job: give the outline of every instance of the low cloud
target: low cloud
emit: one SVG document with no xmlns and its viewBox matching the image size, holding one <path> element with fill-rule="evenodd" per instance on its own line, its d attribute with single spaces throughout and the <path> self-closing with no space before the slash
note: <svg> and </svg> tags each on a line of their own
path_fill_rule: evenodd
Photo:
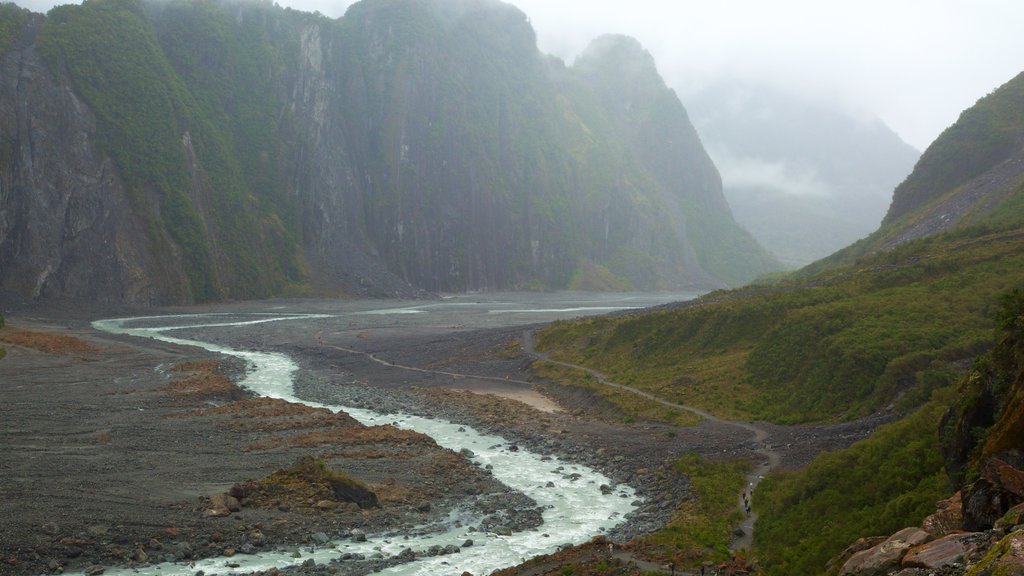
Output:
<svg viewBox="0 0 1024 576">
<path fill-rule="evenodd" d="M 834 195 L 834 191 L 817 173 L 812 167 L 798 166 L 776 160 L 767 160 L 755 157 L 740 157 L 723 148 L 709 150 L 710 155 L 718 168 L 725 188 L 766 188 L 780 191 L 793 196 L 808 198 L 826 198 Z"/>
</svg>

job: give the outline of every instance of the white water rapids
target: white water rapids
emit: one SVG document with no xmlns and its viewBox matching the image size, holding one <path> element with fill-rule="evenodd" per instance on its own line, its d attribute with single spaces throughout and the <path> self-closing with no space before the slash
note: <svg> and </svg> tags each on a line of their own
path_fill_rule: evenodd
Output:
<svg viewBox="0 0 1024 576">
<path fill-rule="evenodd" d="M 312 549 L 303 547 L 296 558 L 293 549 L 206 559 L 192 563 L 172 563 L 121 569 L 107 569 L 105 576 L 149 575 L 190 576 L 201 570 L 208 575 L 235 574 L 300 564 L 311 558 L 319 564 L 338 559 L 343 553 L 359 553 L 369 558 L 378 552 L 387 558 L 409 548 L 418 553 L 434 546 L 460 546 L 469 538 L 474 543 L 457 554 L 422 558 L 377 572 L 381 574 L 410 575 L 459 574 L 464 571 L 479 575 L 520 563 L 534 556 L 554 552 L 560 544 L 582 542 L 619 524 L 635 507 L 636 494 L 630 486 L 615 484 L 601 473 L 587 467 L 541 456 L 524 449 L 509 452 L 505 438 L 483 434 L 458 424 L 404 414 L 379 414 L 362 409 L 304 401 L 296 397 L 292 386 L 297 367 L 290 357 L 279 353 L 230 349 L 221 345 L 170 336 L 176 329 L 245 328 L 268 322 L 287 322 L 327 318 L 331 315 L 297 314 L 251 314 L 252 321 L 218 322 L 218 314 L 111 319 L 94 322 L 94 327 L 110 333 L 157 339 L 165 342 L 194 346 L 245 360 L 248 372 L 240 385 L 261 395 L 345 412 L 367 425 L 392 423 L 430 436 L 441 446 L 456 451 L 471 449 L 476 466 L 491 465 L 494 477 L 510 488 L 526 494 L 544 508 L 541 527 L 507 536 L 466 530 L 478 520 L 453 511 L 447 531 L 423 536 L 369 535 L 364 544 L 341 539 Z M 605 496 L 598 488 L 603 484 L 614 485 L 614 492 Z M 573 481 L 568 475 L 575 473 L 581 477 Z M 463 527 L 454 528 L 457 520 Z"/>
</svg>

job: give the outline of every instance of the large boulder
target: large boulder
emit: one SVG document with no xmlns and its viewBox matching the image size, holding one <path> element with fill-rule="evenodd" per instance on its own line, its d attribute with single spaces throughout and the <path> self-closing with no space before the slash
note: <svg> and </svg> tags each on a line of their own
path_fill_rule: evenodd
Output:
<svg viewBox="0 0 1024 576">
<path fill-rule="evenodd" d="M 980 531 L 989 529 L 1013 507 L 1024 502 L 1024 473 L 1001 459 L 993 457 L 986 461 L 981 470 L 981 476 L 964 495 L 963 501 L 964 529 L 970 531 Z"/>
<path fill-rule="evenodd" d="M 951 534 L 911 549 L 903 558 L 901 564 L 905 568 L 920 568 L 932 570 L 953 564 L 962 562 L 978 551 L 985 542 L 985 535 L 977 533 L 962 533 L 958 534 Z"/>
<path fill-rule="evenodd" d="M 931 539 L 931 535 L 920 528 L 910 527 L 899 531 L 874 547 L 856 553 L 844 564 L 839 573 L 840 576 L 883 576 L 898 568 L 905 554 L 912 548 L 923 544 Z"/>
</svg>

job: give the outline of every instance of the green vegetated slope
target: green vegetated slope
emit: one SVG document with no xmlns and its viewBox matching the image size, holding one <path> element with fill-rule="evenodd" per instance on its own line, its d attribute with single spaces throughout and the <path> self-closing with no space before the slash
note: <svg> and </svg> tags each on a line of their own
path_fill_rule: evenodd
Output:
<svg viewBox="0 0 1024 576">
<path fill-rule="evenodd" d="M 1019 194 L 1023 164 L 1018 160 L 1024 153 L 1024 72 L 980 100 L 962 113 L 957 122 L 945 130 L 923 154 L 909 177 L 895 189 L 890 208 L 879 229 L 868 237 L 805 268 L 800 274 L 811 275 L 827 269 L 850 264 L 863 255 L 942 230 L 950 230 L 971 226 L 1005 228 L 1016 219 L 1023 202 Z"/>
<path fill-rule="evenodd" d="M 990 456 L 1018 450 L 1024 443 L 1024 289 L 1017 288 L 1000 296 L 994 313 L 997 320 L 995 348 L 975 359 L 973 369 L 954 386 L 936 392 L 928 403 L 904 419 L 879 429 L 872 437 L 842 451 L 822 455 L 803 471 L 772 475 L 756 490 L 755 506 L 760 516 L 755 533 L 755 545 L 769 575 L 824 574 L 828 562 L 861 536 L 890 534 L 908 525 L 918 525 L 923 518 L 935 512 L 935 503 L 976 477 L 979 464 Z"/>
<path fill-rule="evenodd" d="M 949 496 L 951 488 L 940 451 L 938 427 L 951 399 L 947 391 L 909 416 L 879 429 L 872 436 L 848 449 L 821 455 L 804 469 L 797 472 L 770 475 L 756 490 L 752 503 L 759 516 L 754 533 L 758 556 L 768 575 L 823 574 L 828 561 L 862 536 L 886 535 L 916 523 L 935 511 L 935 503 Z"/>
<path fill-rule="evenodd" d="M 984 154 L 978 161 L 986 165 L 961 169 L 996 182 L 956 224 L 943 232 L 908 240 L 892 249 L 866 251 L 843 266 L 835 261 L 774 284 L 709 294 L 692 305 L 637 315 L 558 323 L 543 332 L 540 347 L 558 357 L 603 370 L 615 380 L 728 416 L 798 422 L 851 418 L 889 409 L 903 417 L 846 450 L 823 454 L 803 470 L 770 476 L 753 497 L 760 516 L 755 532 L 757 554 L 768 574 L 821 574 L 828 561 L 860 536 L 883 535 L 919 522 L 970 475 L 982 457 L 1024 444 L 1024 412 L 1020 381 L 1024 271 L 1024 178 L 1005 171 L 1003 161 Z M 1009 118 L 1019 143 L 1022 129 L 1013 121 L 1024 103 L 1005 95 L 1006 86 L 981 102 L 988 117 Z M 907 181 L 929 180 L 926 162 Z M 955 148 L 959 143 L 944 139 L 936 145 Z M 943 138 L 961 131 L 954 125 Z M 917 210 L 929 210 L 928 199 Z M 960 120 L 977 116 L 970 110 Z"/>
<path fill-rule="evenodd" d="M 75 88 L 98 118 L 97 135 L 100 147 L 112 158 L 129 190 L 136 214 L 149 222 L 150 249 L 171 261 L 174 250 L 181 251 L 193 299 L 200 301 L 227 297 L 248 298 L 278 293 L 287 282 L 298 280 L 295 246 L 272 213 L 263 213 L 261 201 L 243 176 L 233 136 L 222 119 L 200 104 L 172 67 L 141 4 L 133 0 L 91 0 L 81 5 L 64 5 L 51 11 L 40 31 L 37 44 L 56 75 L 66 70 Z M 242 81 L 244 69 L 224 81 Z"/>
<path fill-rule="evenodd" d="M 7 51 L 30 18 L 30 11 L 14 4 L 5 2 L 0 4 L 0 54 Z"/>
<path fill-rule="evenodd" d="M 756 418 L 786 423 L 855 418 L 896 403 L 911 407 L 927 399 L 931 391 L 955 379 L 954 364 L 978 353 L 991 343 L 991 307 L 997 294 L 1024 282 L 1024 237 L 1010 230 L 977 236 L 933 238 L 864 260 L 855 268 L 806 281 L 706 296 L 696 305 L 635 316 L 598 318 L 556 323 L 541 333 L 540 346 L 557 358 L 591 366 L 608 374 L 612 380 L 652 392 L 666 399 L 698 406 L 727 417 Z"/>
</svg>

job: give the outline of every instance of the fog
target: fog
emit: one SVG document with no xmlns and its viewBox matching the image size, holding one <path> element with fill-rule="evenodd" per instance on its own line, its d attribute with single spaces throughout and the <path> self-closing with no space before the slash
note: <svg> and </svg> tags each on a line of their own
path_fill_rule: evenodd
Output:
<svg viewBox="0 0 1024 576">
<path fill-rule="evenodd" d="M 637 0 L 511 0 L 531 18 L 541 50 L 571 62 L 593 37 L 605 33 L 624 33 L 636 37 L 655 57 L 661 73 L 682 99 L 708 85 L 725 80 L 738 80 L 792 90 L 802 95 L 836 102 L 852 112 L 881 118 L 906 141 L 922 151 L 960 112 L 1022 70 L 1024 3 L 1017 0 L 867 0 L 832 2 L 813 0 L 732 0 L 725 2 Z M 276 0 L 283 5 L 336 17 L 342 16 L 352 0 Z M 17 0 L 18 4 L 40 12 L 49 9 L 53 0 Z"/>
</svg>

